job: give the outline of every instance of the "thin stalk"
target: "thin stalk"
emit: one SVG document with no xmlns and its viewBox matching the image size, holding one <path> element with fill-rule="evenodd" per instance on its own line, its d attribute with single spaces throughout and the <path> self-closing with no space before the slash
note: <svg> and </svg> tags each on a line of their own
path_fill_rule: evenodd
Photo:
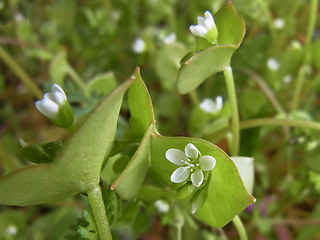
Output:
<svg viewBox="0 0 320 240">
<path fill-rule="evenodd" d="M 276 110 L 279 113 L 285 114 L 286 113 L 284 108 L 281 104 L 272 90 L 265 82 L 263 78 L 257 74 L 249 70 L 245 69 L 241 69 L 241 71 L 251 77 L 256 83 L 264 93 Z"/>
<path fill-rule="evenodd" d="M 261 10 L 267 19 L 267 21 L 269 29 L 271 36 L 272 42 L 275 42 L 275 35 L 276 37 L 275 33 L 272 17 L 268 7 L 266 1 L 262 0 L 258 0 L 257 2 L 260 6 Z"/>
<path fill-rule="evenodd" d="M 70 76 L 79 88 L 81 88 L 84 92 L 86 88 L 86 84 L 84 82 L 74 69 L 70 66 L 68 66 L 67 71 Z"/>
<path fill-rule="evenodd" d="M 1 47 L 0 48 L 0 57 L 11 69 L 21 80 L 28 88 L 35 97 L 39 99 L 43 99 L 42 98 L 43 93 L 42 92 L 38 87 L 25 72 L 13 58 Z"/>
<path fill-rule="evenodd" d="M 320 131 L 320 123 L 300 120 L 286 119 L 285 119 L 263 118 L 261 119 L 256 119 L 244 121 L 240 122 L 240 128 L 241 130 L 258 127 L 271 126 L 281 126 L 294 127 L 298 127 L 314 129 Z M 212 135 L 205 137 L 206 139 L 210 140 L 224 136 L 231 130 L 231 127 L 229 126 Z"/>
<path fill-rule="evenodd" d="M 189 94 L 194 105 L 199 105 L 200 103 L 198 96 L 195 90 L 191 92 L 189 93 L 191 94 Z"/>
<path fill-rule="evenodd" d="M 318 0 L 311 0 L 310 3 L 310 10 L 308 26 L 306 35 L 305 50 L 305 56 L 304 62 L 308 61 L 308 58 L 310 54 L 309 48 L 310 46 L 314 31 L 315 31 L 316 21 L 318 6 L 317 8 Z"/>
<path fill-rule="evenodd" d="M 108 221 L 106 214 L 105 207 L 103 202 L 101 190 L 99 185 L 98 184 L 95 188 L 91 189 L 87 192 L 89 200 L 93 214 L 97 228 L 100 240 L 112 240 L 112 237 Z"/>
<path fill-rule="evenodd" d="M 177 240 L 182 240 L 182 226 L 177 226 Z"/>
<path fill-rule="evenodd" d="M 304 84 L 305 78 L 305 74 L 307 70 L 308 66 L 306 65 L 309 61 L 310 55 L 310 46 L 314 31 L 315 31 L 317 12 L 317 8 L 318 0 L 311 0 L 310 3 L 310 11 L 308 24 L 306 36 L 306 41 L 304 47 L 303 65 L 300 67 L 298 75 L 298 79 L 295 90 L 292 105 L 292 110 L 294 110 L 299 107 L 298 106 L 300 101 L 300 98 Z"/>
<path fill-rule="evenodd" d="M 236 95 L 236 90 L 235 88 L 233 75 L 231 67 L 228 67 L 223 71 L 226 82 L 227 90 L 231 107 L 231 118 L 232 120 L 231 125 L 233 141 L 232 140 L 231 156 L 237 156 L 239 152 L 240 137 L 239 120 L 238 107 Z"/>
<path fill-rule="evenodd" d="M 308 66 L 304 65 L 299 70 L 298 77 L 295 90 L 294 91 L 293 102 L 292 100 L 291 110 L 293 111 L 299 107 L 300 98 L 302 93 L 302 91 L 306 77 L 305 77 L 308 70 Z"/>
<path fill-rule="evenodd" d="M 233 220 L 232 220 L 239 234 L 241 240 L 248 240 L 248 237 L 244 226 L 241 220 L 238 215 L 236 216 L 235 216 Z"/>
</svg>

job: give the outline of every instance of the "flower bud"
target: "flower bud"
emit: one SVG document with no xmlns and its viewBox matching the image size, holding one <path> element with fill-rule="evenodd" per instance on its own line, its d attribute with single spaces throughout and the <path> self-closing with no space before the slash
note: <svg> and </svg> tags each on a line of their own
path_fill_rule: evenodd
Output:
<svg viewBox="0 0 320 240">
<path fill-rule="evenodd" d="M 73 129 L 74 119 L 73 112 L 71 107 L 68 101 L 65 93 L 61 87 L 57 84 L 53 84 L 51 90 L 53 92 L 45 93 L 43 99 L 36 101 L 35 104 L 36 108 L 43 114 L 49 118 L 51 122 L 58 126 L 69 130 Z"/>
</svg>

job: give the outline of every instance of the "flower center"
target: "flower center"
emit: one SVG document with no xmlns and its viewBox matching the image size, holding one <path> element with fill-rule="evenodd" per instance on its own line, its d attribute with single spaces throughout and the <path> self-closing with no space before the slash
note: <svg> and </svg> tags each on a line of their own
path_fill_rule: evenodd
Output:
<svg viewBox="0 0 320 240">
<path fill-rule="evenodd" d="M 182 160 L 180 161 L 187 165 L 187 168 L 191 170 L 189 171 L 192 172 L 196 169 L 198 169 L 200 165 L 198 164 L 200 163 L 196 163 L 197 161 L 198 160 L 192 161 L 189 159 L 185 160 Z"/>
</svg>

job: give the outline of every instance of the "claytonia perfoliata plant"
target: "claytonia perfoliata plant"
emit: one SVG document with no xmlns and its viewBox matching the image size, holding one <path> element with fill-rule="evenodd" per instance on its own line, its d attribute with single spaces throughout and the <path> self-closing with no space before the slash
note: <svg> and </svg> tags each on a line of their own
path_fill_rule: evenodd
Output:
<svg viewBox="0 0 320 240">
<path fill-rule="evenodd" d="M 218 112 L 222 109 L 223 105 L 223 98 L 221 96 L 217 96 L 216 100 L 214 102 L 213 100 L 209 98 L 205 98 L 200 104 L 200 108 L 205 112 L 209 113 L 214 114 Z"/>
<path fill-rule="evenodd" d="M 174 171 L 171 176 L 171 181 L 175 183 L 180 183 L 186 181 L 191 173 L 191 181 L 194 186 L 198 187 L 202 185 L 204 179 L 204 175 L 203 171 L 210 171 L 215 167 L 216 163 L 216 159 L 213 157 L 208 155 L 202 156 L 198 149 L 191 143 L 186 145 L 184 153 L 182 150 L 173 148 L 166 151 L 166 157 L 169 161 L 178 166 L 181 166 Z"/>
<path fill-rule="evenodd" d="M 51 88 L 52 92 L 46 93 L 44 94 L 43 99 L 39 100 L 35 102 L 35 105 L 38 110 L 39 111 L 47 117 L 55 124 L 60 127 L 68 129 L 72 126 L 73 126 L 74 118 L 72 109 L 67 99 L 67 97 L 64 91 L 59 85 L 55 84 L 53 84 Z"/>
<path fill-rule="evenodd" d="M 206 11 L 204 14 L 205 17 L 202 17 L 198 16 L 198 25 L 192 25 L 190 26 L 190 30 L 192 33 L 194 35 L 198 37 L 202 37 L 215 45 L 218 37 L 218 30 L 215 23 L 214 19 L 212 15 L 209 11 Z"/>
</svg>

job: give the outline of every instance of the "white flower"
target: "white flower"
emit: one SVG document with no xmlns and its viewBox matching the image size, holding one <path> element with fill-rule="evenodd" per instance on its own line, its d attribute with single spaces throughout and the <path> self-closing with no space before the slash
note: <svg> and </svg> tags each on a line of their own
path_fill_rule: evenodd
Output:
<svg viewBox="0 0 320 240">
<path fill-rule="evenodd" d="M 269 58 L 267 62 L 267 64 L 268 68 L 272 71 L 277 71 L 280 67 L 280 65 L 278 61 L 274 58 Z"/>
<path fill-rule="evenodd" d="M 164 44 L 168 44 L 166 45 L 174 43 L 176 39 L 176 34 L 173 32 L 171 33 L 164 38 L 163 40 Z"/>
<path fill-rule="evenodd" d="M 156 208 L 157 208 L 159 212 L 164 213 L 168 212 L 170 207 L 168 203 L 166 201 L 162 200 L 157 200 L 154 204 Z"/>
<path fill-rule="evenodd" d="M 220 111 L 222 109 L 223 105 L 223 98 L 220 96 L 218 96 L 215 101 L 209 98 L 205 98 L 200 104 L 200 108 L 204 111 L 208 113 L 216 113 Z"/>
<path fill-rule="evenodd" d="M 212 15 L 209 11 L 206 11 L 204 14 L 205 18 L 198 16 L 198 25 L 192 25 L 190 26 L 190 30 L 192 33 L 194 35 L 198 37 L 203 37 L 207 39 L 208 41 L 212 42 L 216 42 L 216 41 L 218 34 L 217 27 L 216 27 L 214 19 Z"/>
<path fill-rule="evenodd" d="M 145 48 L 145 43 L 143 39 L 139 37 L 137 38 L 136 38 L 132 44 L 132 50 L 136 53 L 140 53 L 144 52 Z"/>
<path fill-rule="evenodd" d="M 216 159 L 213 157 L 208 155 L 202 156 L 196 147 L 191 143 L 186 145 L 184 153 L 182 150 L 173 148 L 166 151 L 166 157 L 168 160 L 176 165 L 181 166 L 174 171 L 171 176 L 171 181 L 175 183 L 179 183 L 183 182 L 188 179 L 191 172 L 191 181 L 194 186 L 198 188 L 202 184 L 204 179 L 204 175 L 203 171 L 210 171 L 215 167 L 216 163 Z"/>
<path fill-rule="evenodd" d="M 285 23 L 283 19 L 282 18 L 278 18 L 274 20 L 273 23 L 275 28 L 278 29 L 282 29 L 285 25 Z"/>
<path fill-rule="evenodd" d="M 283 79 L 284 84 L 289 84 L 292 80 L 292 75 L 288 74 L 284 76 Z"/>
<path fill-rule="evenodd" d="M 15 236 L 16 235 L 18 231 L 17 232 L 17 227 L 14 225 L 9 225 L 6 230 L 8 235 L 13 236 Z"/>
<path fill-rule="evenodd" d="M 52 92 L 46 93 L 44 95 L 42 100 L 35 101 L 35 105 L 38 110 L 39 111 L 46 116 L 54 123 L 59 126 L 65 128 L 69 127 L 73 122 L 73 113 L 70 105 L 68 101 L 67 102 L 67 97 L 65 93 L 62 88 L 58 85 L 57 84 L 53 84 L 51 88 Z"/>
</svg>

